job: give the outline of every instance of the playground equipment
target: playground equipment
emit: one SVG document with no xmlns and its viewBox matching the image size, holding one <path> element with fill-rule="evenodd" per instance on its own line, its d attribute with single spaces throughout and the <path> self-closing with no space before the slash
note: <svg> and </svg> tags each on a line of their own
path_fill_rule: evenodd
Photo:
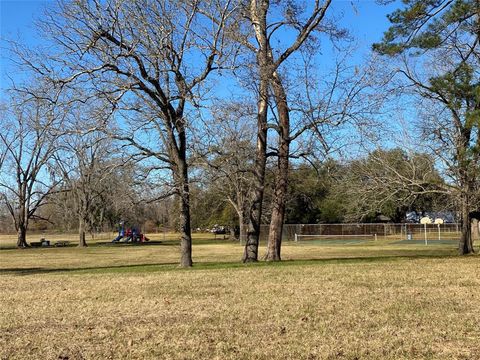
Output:
<svg viewBox="0 0 480 360">
<path fill-rule="evenodd" d="M 134 226 L 126 228 L 124 222 L 121 222 L 120 224 L 118 236 L 114 239 L 113 238 L 112 243 L 123 242 L 133 242 L 131 243 L 140 242 L 144 242 L 149 241 L 149 238 L 148 238 L 143 234 L 141 232 L 138 228 Z"/>
</svg>

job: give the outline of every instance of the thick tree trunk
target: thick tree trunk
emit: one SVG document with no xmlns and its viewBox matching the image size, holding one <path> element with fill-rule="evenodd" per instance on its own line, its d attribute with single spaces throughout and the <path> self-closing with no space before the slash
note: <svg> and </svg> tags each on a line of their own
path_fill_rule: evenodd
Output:
<svg viewBox="0 0 480 360">
<path fill-rule="evenodd" d="M 18 213 L 14 215 L 16 215 L 15 221 L 17 232 L 17 242 L 16 246 L 20 248 L 29 247 L 26 240 L 26 236 L 28 220 L 27 213 L 25 197 L 21 195 L 19 198 L 19 206 Z M 19 194 L 24 194 L 25 188 L 25 184 L 19 184 Z"/>
<path fill-rule="evenodd" d="M 192 256 L 192 248 L 191 229 L 190 208 L 189 189 L 188 184 L 183 185 L 183 190 L 180 196 L 180 221 L 181 243 L 181 252 L 180 267 L 190 267 L 193 265 Z"/>
<path fill-rule="evenodd" d="M 253 189 L 248 216 L 248 222 L 245 247 L 242 261 L 245 263 L 258 261 L 258 252 L 263 199 L 264 193 L 265 174 L 266 164 L 267 128 L 267 119 L 268 83 L 266 76 L 262 76 L 260 81 L 259 98 L 257 108 L 257 142 L 254 175 L 254 182 Z"/>
<path fill-rule="evenodd" d="M 17 242 L 16 246 L 20 248 L 28 247 L 28 245 L 26 239 L 26 234 L 27 230 L 25 225 L 26 224 L 22 223 L 18 225 L 17 236 Z"/>
<path fill-rule="evenodd" d="M 469 213 L 470 215 L 469 198 L 469 192 L 465 191 L 461 197 L 461 236 L 459 246 L 459 252 L 461 255 L 465 255 L 469 254 L 474 253 L 472 234 L 472 230 L 470 218 Z"/>
<path fill-rule="evenodd" d="M 290 129 L 290 124 L 289 113 L 285 90 L 277 73 L 274 72 L 272 84 L 275 100 L 277 107 L 279 123 L 279 140 L 277 170 L 274 192 L 274 196 L 272 200 L 272 214 L 269 231 L 266 259 L 268 261 L 281 261 L 281 248 L 283 228 L 288 187 L 289 163 Z"/>
<path fill-rule="evenodd" d="M 253 262 L 257 262 L 258 260 L 259 234 L 260 236 L 260 221 L 258 220 L 261 216 L 261 211 L 257 209 L 252 209 L 247 229 L 246 238 L 246 242 L 243 256 L 242 260 L 244 263 Z"/>
<path fill-rule="evenodd" d="M 86 236 L 85 225 L 85 221 L 83 215 L 79 216 L 79 227 L 78 232 L 79 230 L 79 242 L 78 247 L 87 247 Z"/>
<path fill-rule="evenodd" d="M 266 143 L 262 141 L 262 145 L 257 147 L 257 151 L 258 153 L 260 147 L 264 154 L 257 153 L 257 156 L 255 175 L 255 188 L 253 195 L 248 221 L 246 236 L 246 241 L 242 261 L 245 263 L 258 261 L 258 254 L 262 208 L 264 192 L 264 185 L 265 173 L 266 159 L 265 155 L 266 151 Z M 266 130 L 265 132 L 265 139 L 266 137 Z"/>
<path fill-rule="evenodd" d="M 281 244 L 284 214 L 281 202 L 283 201 L 278 196 L 275 190 L 276 197 L 273 201 L 272 215 L 269 228 L 269 233 L 267 247 L 267 252 L 265 256 L 265 260 L 270 261 L 281 261 Z"/>
<path fill-rule="evenodd" d="M 167 114 L 173 127 L 167 128 L 169 152 L 169 157 L 171 161 L 173 177 L 178 198 L 180 213 L 179 219 L 180 241 L 180 267 L 190 267 L 193 265 L 192 256 L 192 243 L 191 226 L 190 203 L 189 178 L 188 173 L 187 150 L 187 141 L 185 125 L 181 111 L 171 109 Z M 173 134 L 175 128 L 177 135 Z"/>
<path fill-rule="evenodd" d="M 190 267 L 193 265 L 192 256 L 192 246 L 191 227 L 190 204 L 189 182 L 188 175 L 188 169 L 186 161 L 186 152 L 181 151 L 178 167 L 179 174 L 178 184 L 179 188 L 180 212 L 180 220 L 181 244 L 181 252 L 180 267 Z"/>
</svg>

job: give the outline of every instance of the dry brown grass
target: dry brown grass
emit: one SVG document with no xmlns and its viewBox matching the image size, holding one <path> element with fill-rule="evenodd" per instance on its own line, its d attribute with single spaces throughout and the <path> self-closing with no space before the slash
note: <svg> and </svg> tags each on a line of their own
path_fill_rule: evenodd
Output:
<svg viewBox="0 0 480 360">
<path fill-rule="evenodd" d="M 319 247 L 284 245 L 284 258 L 288 260 L 280 264 L 238 265 L 242 247 L 228 242 L 211 244 L 198 241 L 194 248 L 195 269 L 185 270 L 176 267 L 179 247 L 173 243 L 147 246 L 98 246 L 85 249 L 59 248 L 0 251 L 0 359 L 307 359 L 480 359 L 480 260 L 478 256 L 456 258 L 454 249 L 444 247 L 356 246 Z"/>
</svg>

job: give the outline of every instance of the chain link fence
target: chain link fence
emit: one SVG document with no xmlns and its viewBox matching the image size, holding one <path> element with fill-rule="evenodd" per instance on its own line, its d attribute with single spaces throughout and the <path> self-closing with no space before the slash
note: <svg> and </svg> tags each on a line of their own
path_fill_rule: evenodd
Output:
<svg viewBox="0 0 480 360">
<path fill-rule="evenodd" d="M 285 224 L 283 228 L 283 241 L 295 241 L 296 235 L 307 235 L 343 239 L 365 236 L 380 241 L 411 241 L 412 243 L 423 241 L 458 241 L 460 234 L 460 224 L 456 223 L 438 224 L 427 224 L 405 223 L 398 224 L 386 223 L 352 223 L 348 224 Z M 260 241 L 264 242 L 268 239 L 269 225 L 262 225 L 260 232 Z M 241 239 L 243 243 L 247 239 Z"/>
</svg>

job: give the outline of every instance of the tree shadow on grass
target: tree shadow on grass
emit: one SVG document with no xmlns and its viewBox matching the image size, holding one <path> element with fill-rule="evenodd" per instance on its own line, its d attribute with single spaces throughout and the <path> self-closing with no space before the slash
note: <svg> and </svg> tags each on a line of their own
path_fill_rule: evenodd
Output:
<svg viewBox="0 0 480 360">
<path fill-rule="evenodd" d="M 22 268 L 4 268 L 0 269 L 0 275 L 5 275 L 9 274 L 14 275 L 36 275 L 41 274 L 64 273 L 101 273 L 106 272 L 111 273 L 122 272 L 145 272 L 163 269 L 165 270 L 169 267 L 173 267 L 177 266 L 177 263 L 171 262 L 172 263 L 164 262 L 166 263 L 142 264 L 116 265 L 89 267 L 91 266 L 84 267 L 44 268 L 40 267 Z"/>
<path fill-rule="evenodd" d="M 124 273 L 138 273 L 168 271 L 186 271 L 205 270 L 228 269 L 242 269 L 254 267 L 273 267 L 306 266 L 319 266 L 333 264 L 354 264 L 392 262 L 404 260 L 427 259 L 446 259 L 461 258 L 457 255 L 447 254 L 419 254 L 417 255 L 389 255 L 346 257 L 337 257 L 318 259 L 294 260 L 286 260 L 279 262 L 271 262 L 261 261 L 245 264 L 239 261 L 231 262 L 196 262 L 192 268 L 181 268 L 177 262 L 170 262 L 139 264 L 100 266 L 91 267 L 49 268 L 36 267 L 26 268 L 6 268 L 0 269 L 0 275 L 13 275 L 18 276 L 63 273 L 81 274 Z"/>
<path fill-rule="evenodd" d="M 114 243 L 110 241 L 93 241 L 87 242 L 87 248 L 104 247 L 119 247 L 117 248 L 125 247 L 148 246 L 174 246 L 178 245 L 178 241 L 171 240 L 163 241 L 155 240 L 147 242 L 120 242 Z M 44 249 L 42 250 L 51 249 L 67 249 L 78 248 L 78 243 L 73 241 L 69 241 L 65 244 L 60 246 L 56 246 L 53 244 L 49 246 L 30 246 L 19 248 L 14 245 L 0 246 L 0 251 L 16 251 L 33 250 Z"/>
</svg>

